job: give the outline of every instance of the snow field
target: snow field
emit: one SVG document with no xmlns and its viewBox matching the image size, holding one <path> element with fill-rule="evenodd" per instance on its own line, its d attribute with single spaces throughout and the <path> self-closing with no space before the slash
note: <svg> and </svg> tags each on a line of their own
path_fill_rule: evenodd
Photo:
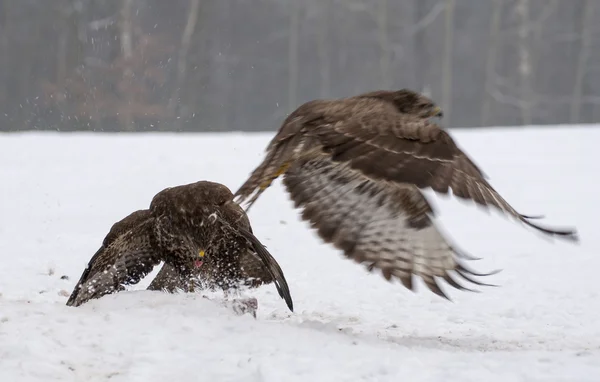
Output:
<svg viewBox="0 0 600 382">
<path fill-rule="evenodd" d="M 36 133 L 8 134 L 0 136 L 0 293 L 0 381 L 173 381 L 505 381 L 600 381 L 600 291 L 596 284 L 600 258 L 600 239 L 595 230 L 600 210 L 598 203 L 600 129 L 577 126 L 450 131 L 457 141 L 490 177 L 490 182 L 520 213 L 545 215 L 544 225 L 578 227 L 581 244 L 549 240 L 494 212 L 487 214 L 475 205 L 428 193 L 444 230 L 461 249 L 484 259 L 468 264 L 478 271 L 504 270 L 483 280 L 501 286 L 497 288 L 478 287 L 480 294 L 450 290 L 453 302 L 447 302 L 422 288 L 415 294 L 343 258 L 340 252 L 322 243 L 301 219 L 278 180 L 251 209 L 250 217 L 255 233 L 280 263 L 290 286 L 296 312 L 290 313 L 271 284 L 245 293 L 259 299 L 258 319 L 236 315 L 230 310 L 194 294 L 171 295 L 141 290 L 149 282 L 148 278 L 131 290 L 92 301 L 77 309 L 65 306 L 68 295 L 112 224 L 136 209 L 146 208 L 153 195 L 164 188 L 205 179 L 225 184 L 234 192 L 259 161 L 272 134 L 150 134 Z"/>
</svg>

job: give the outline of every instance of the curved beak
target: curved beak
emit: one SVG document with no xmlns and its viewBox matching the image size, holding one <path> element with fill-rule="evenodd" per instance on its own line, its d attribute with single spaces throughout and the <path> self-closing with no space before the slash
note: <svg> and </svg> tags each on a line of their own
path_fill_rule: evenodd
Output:
<svg viewBox="0 0 600 382">
<path fill-rule="evenodd" d="M 443 112 L 441 108 L 442 107 L 436 106 L 432 111 L 432 116 L 437 117 L 443 117 Z"/>
<path fill-rule="evenodd" d="M 203 250 L 199 250 L 198 255 L 198 260 L 197 258 L 194 262 L 194 266 L 197 268 L 201 267 L 203 263 L 203 259 L 205 255 L 205 251 Z"/>
</svg>

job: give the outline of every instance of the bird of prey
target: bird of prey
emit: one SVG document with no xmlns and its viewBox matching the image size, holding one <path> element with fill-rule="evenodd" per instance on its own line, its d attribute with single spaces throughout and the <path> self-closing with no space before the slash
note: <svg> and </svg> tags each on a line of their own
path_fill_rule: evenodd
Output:
<svg viewBox="0 0 600 382">
<path fill-rule="evenodd" d="M 420 277 L 431 291 L 448 299 L 438 283 L 441 278 L 454 288 L 468 290 L 459 280 L 487 286 L 473 277 L 490 275 L 497 272 L 482 274 L 469 269 L 461 259 L 475 259 L 450 243 L 438 229 L 432 218 L 435 212 L 421 191 L 430 188 L 443 195 L 451 190 L 459 198 L 471 200 L 482 206 L 490 206 L 545 234 L 578 241 L 576 230 L 546 228 L 532 222 L 533 217 L 520 214 L 492 187 L 480 169 L 457 145 L 450 135 L 434 122 L 432 117 L 442 117 L 442 110 L 429 98 L 408 89 L 395 91 L 374 91 L 347 98 L 310 101 L 300 106 L 287 117 L 275 136 L 267 146 L 265 158 L 235 194 L 235 200 L 249 208 L 277 177 L 283 174 L 283 183 L 304 220 L 309 222 L 323 240 L 342 250 L 346 257 L 365 264 L 368 270 L 379 269 L 386 280 L 399 279 L 405 287 L 414 291 L 413 276 Z"/>
<path fill-rule="evenodd" d="M 163 267 L 150 285 L 148 289 L 172 291 L 179 290 L 192 291 L 197 277 L 206 285 L 221 288 L 226 291 L 237 288 L 241 284 L 253 287 L 273 282 L 289 308 L 293 312 L 293 304 L 288 285 L 280 266 L 252 232 L 249 220 L 243 209 L 233 201 L 233 195 L 227 187 L 221 184 L 207 181 L 199 182 L 165 189 L 154 196 L 148 209 L 134 212 L 113 225 L 99 249 L 89 262 L 67 302 L 68 306 L 78 306 L 92 299 L 124 289 L 124 285 L 136 284 L 161 262 L 165 262 Z"/>
</svg>

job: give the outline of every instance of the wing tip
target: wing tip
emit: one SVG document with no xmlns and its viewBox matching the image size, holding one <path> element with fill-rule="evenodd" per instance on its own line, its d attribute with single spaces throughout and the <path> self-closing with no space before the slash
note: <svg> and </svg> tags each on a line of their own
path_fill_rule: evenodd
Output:
<svg viewBox="0 0 600 382">
<path fill-rule="evenodd" d="M 78 294 L 75 292 L 79 289 L 77 285 L 76 287 L 77 289 L 72 292 L 65 305 L 71 307 L 76 307 L 80 305 L 81 305 L 81 303 L 77 303 L 77 298 Z"/>
<path fill-rule="evenodd" d="M 250 232 L 242 228 L 238 227 L 238 231 L 252 244 L 255 252 L 263 264 L 263 265 L 272 278 L 279 295 L 285 302 L 289 309 L 293 312 L 293 301 L 288 284 L 283 271 L 275 259 L 261 242 Z"/>
<path fill-rule="evenodd" d="M 293 313 L 294 311 L 293 301 L 290 295 L 288 293 L 287 297 L 284 297 L 284 302 L 285 300 L 286 304 L 291 312 Z"/>
<path fill-rule="evenodd" d="M 536 224 L 529 221 L 538 217 L 531 217 L 524 215 L 520 215 L 521 221 L 527 225 L 551 237 L 555 237 L 574 243 L 580 243 L 580 238 L 578 230 L 575 228 L 551 228 Z"/>
<path fill-rule="evenodd" d="M 294 312 L 293 300 L 287 282 L 284 277 L 282 272 L 280 272 L 281 278 L 274 277 L 274 282 L 279 295 L 284 301 L 291 312 Z M 284 285 L 282 286 L 279 282 L 283 281 Z"/>
</svg>

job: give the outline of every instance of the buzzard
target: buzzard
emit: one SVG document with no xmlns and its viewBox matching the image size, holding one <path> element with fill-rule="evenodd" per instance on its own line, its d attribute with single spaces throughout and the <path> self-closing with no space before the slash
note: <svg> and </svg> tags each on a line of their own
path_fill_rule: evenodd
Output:
<svg viewBox="0 0 600 382">
<path fill-rule="evenodd" d="M 68 306 L 78 306 L 92 299 L 124 289 L 124 285 L 136 284 L 163 260 L 164 266 L 147 289 L 173 291 L 180 289 L 187 291 L 193 290 L 197 277 L 206 285 L 227 290 L 235 289 L 240 283 L 253 287 L 273 282 L 289 308 L 293 312 L 293 304 L 288 285 L 280 266 L 252 232 L 249 220 L 243 209 L 233 201 L 233 195 L 227 187 L 221 184 L 207 181 L 199 182 L 165 189 L 154 196 L 148 209 L 134 212 L 112 226 L 99 249 L 89 262 L 67 302 Z"/>
<path fill-rule="evenodd" d="M 431 117 L 442 117 L 442 110 L 426 97 L 408 89 L 395 91 L 374 91 L 347 98 L 328 100 L 313 100 L 302 105 L 288 116 L 266 149 L 266 157 L 234 195 L 238 203 L 246 203 L 246 212 L 277 176 L 283 175 L 283 182 L 296 208 L 302 208 L 301 217 L 310 223 L 324 241 L 342 250 L 345 256 L 367 266 L 368 270 L 379 269 L 386 280 L 399 279 L 406 288 L 413 290 L 413 276 L 422 278 L 428 288 L 437 295 L 448 298 L 438 282 L 441 278 L 454 288 L 469 290 L 458 281 L 468 281 L 478 285 L 488 285 L 472 277 L 489 275 L 497 272 L 482 274 L 469 269 L 461 259 L 475 259 L 456 248 L 438 229 L 432 218 L 434 212 L 421 190 L 430 188 L 439 193 L 453 192 L 459 198 L 471 200 L 482 206 L 491 206 L 544 234 L 578 241 L 576 230 L 547 228 L 531 222 L 536 218 L 519 213 L 492 187 L 480 169 L 457 145 L 448 133 L 435 124 Z"/>
</svg>

